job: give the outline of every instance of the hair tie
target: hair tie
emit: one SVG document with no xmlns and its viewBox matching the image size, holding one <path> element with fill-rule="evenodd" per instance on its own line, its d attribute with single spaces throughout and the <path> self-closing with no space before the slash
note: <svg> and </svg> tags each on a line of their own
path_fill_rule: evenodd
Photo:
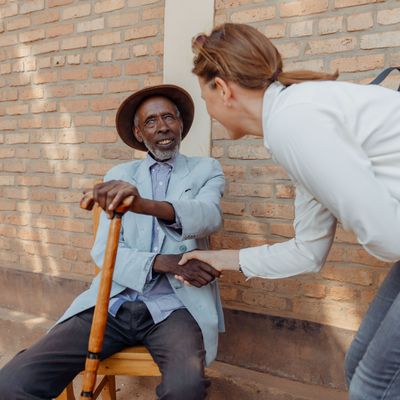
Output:
<svg viewBox="0 0 400 400">
<path fill-rule="evenodd" d="M 277 69 L 272 76 L 271 79 L 273 82 L 278 80 L 278 78 L 279 74 L 283 71 L 281 69 Z"/>
</svg>

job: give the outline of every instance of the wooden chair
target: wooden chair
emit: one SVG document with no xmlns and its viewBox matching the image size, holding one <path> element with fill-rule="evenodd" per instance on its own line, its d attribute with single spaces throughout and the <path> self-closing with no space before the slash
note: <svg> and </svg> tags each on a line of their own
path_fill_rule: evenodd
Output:
<svg viewBox="0 0 400 400">
<path fill-rule="evenodd" d="M 161 376 L 159 369 L 146 348 L 142 346 L 129 347 L 119 352 L 100 362 L 98 371 L 98 375 L 101 379 L 93 393 L 93 399 L 97 399 L 101 393 L 103 400 L 116 400 L 116 386 L 115 375 L 140 376 Z M 73 382 L 71 382 L 56 400 L 76 400 L 73 388 Z M 94 237 L 96 236 L 101 210 L 99 206 L 95 205 L 92 212 L 93 228 Z"/>
</svg>

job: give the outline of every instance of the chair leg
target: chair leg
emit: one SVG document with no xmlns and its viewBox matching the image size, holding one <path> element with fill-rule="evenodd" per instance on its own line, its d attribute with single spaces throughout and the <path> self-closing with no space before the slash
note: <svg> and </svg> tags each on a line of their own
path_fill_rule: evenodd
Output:
<svg viewBox="0 0 400 400">
<path fill-rule="evenodd" d="M 56 399 L 57 400 L 76 400 L 74 394 L 73 388 L 73 384 L 71 381 L 66 388 L 64 390 Z"/>
<path fill-rule="evenodd" d="M 113 375 L 108 375 L 110 376 L 106 376 L 107 382 L 104 387 L 101 393 L 102 393 L 102 399 L 105 400 L 116 400 L 116 383 L 115 376 Z"/>
</svg>

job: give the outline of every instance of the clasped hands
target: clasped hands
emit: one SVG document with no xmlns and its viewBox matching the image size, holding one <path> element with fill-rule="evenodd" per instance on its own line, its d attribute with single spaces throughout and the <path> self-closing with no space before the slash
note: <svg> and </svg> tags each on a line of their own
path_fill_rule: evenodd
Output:
<svg viewBox="0 0 400 400">
<path fill-rule="evenodd" d="M 96 202 L 105 212 L 109 218 L 112 218 L 115 211 L 123 202 L 128 211 L 142 214 L 151 215 L 172 222 L 175 218 L 173 207 L 169 203 L 163 202 L 156 202 L 152 200 L 142 198 L 137 188 L 133 185 L 127 182 L 114 180 L 98 184 L 94 186 L 93 191 L 85 190 L 81 202 L 83 208 L 91 209 Z M 208 284 L 221 275 L 220 271 L 212 266 L 206 261 L 199 260 L 194 257 L 195 253 L 208 253 L 210 252 L 197 251 L 184 254 L 158 254 L 155 258 L 153 265 L 153 271 L 159 273 L 171 273 L 179 280 L 185 283 L 196 287 L 200 287 Z"/>
</svg>

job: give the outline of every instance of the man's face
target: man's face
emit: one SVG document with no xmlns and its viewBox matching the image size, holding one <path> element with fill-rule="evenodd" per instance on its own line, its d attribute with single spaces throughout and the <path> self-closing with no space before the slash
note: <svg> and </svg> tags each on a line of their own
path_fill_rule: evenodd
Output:
<svg viewBox="0 0 400 400">
<path fill-rule="evenodd" d="M 171 158 L 178 152 L 181 140 L 183 125 L 181 118 L 175 104 L 165 97 L 157 96 L 145 100 L 136 111 L 134 133 L 137 140 L 143 143 L 146 147 L 158 161 L 165 161 Z"/>
</svg>

